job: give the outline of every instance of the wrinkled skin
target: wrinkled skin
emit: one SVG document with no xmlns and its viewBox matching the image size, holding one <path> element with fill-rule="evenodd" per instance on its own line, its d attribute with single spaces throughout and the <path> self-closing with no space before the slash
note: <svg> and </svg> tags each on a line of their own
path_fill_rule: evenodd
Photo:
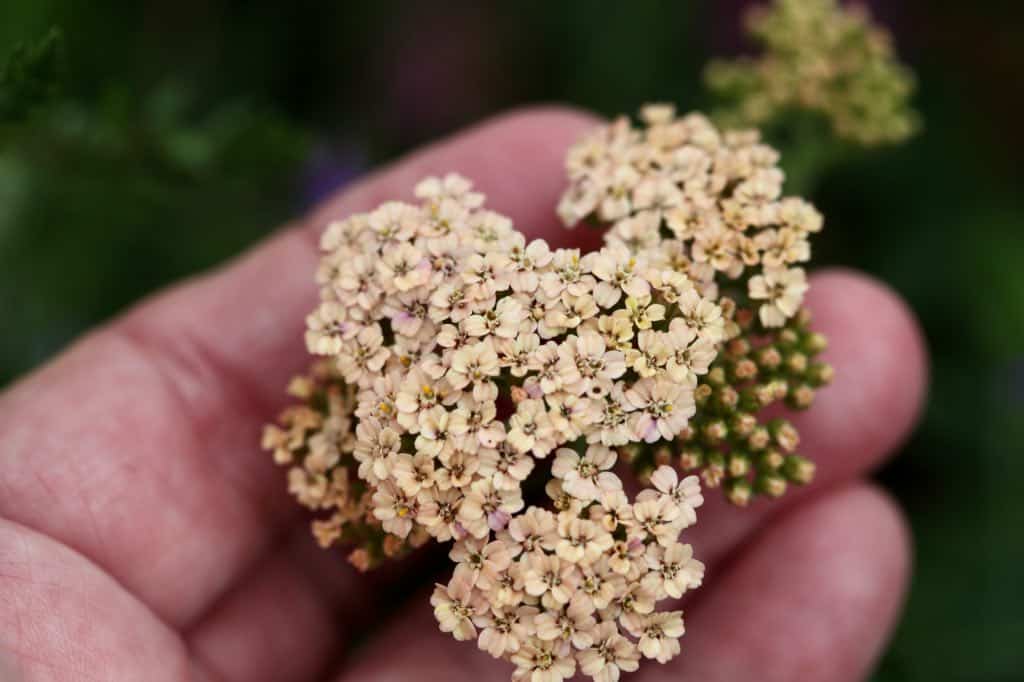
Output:
<svg viewBox="0 0 1024 682">
<path fill-rule="evenodd" d="M 508 666 L 439 633 L 429 608 L 426 586 L 434 577 L 408 566 L 370 577 L 358 575 L 335 553 L 318 551 L 285 488 L 283 474 L 258 447 L 260 425 L 283 407 L 285 380 L 304 369 L 303 318 L 315 301 L 316 242 L 325 221 L 409 195 L 416 180 L 429 173 L 456 171 L 473 178 L 493 209 L 508 214 L 529 237 L 544 236 L 555 246 L 596 242 L 595 233 L 563 231 L 553 211 L 563 187 L 563 151 L 596 120 L 580 112 L 547 108 L 510 113 L 427 148 L 363 180 L 302 221 L 281 231 L 232 263 L 159 294 L 89 335 L 0 397 L 0 680 L 212 680 L 221 681 L 507 679 Z M 648 661 L 630 680 L 839 681 L 863 679 L 878 656 L 901 608 L 910 563 L 908 533 L 897 506 L 862 477 L 897 448 L 916 420 L 926 385 L 926 360 L 920 333 L 907 307 L 889 289 L 859 273 L 833 270 L 815 274 L 808 304 L 832 345 L 824 357 L 836 367 L 836 384 L 822 391 L 812 411 L 796 416 L 805 451 L 819 463 L 817 481 L 782 498 L 739 511 L 712 493 L 688 539 L 708 566 L 708 581 L 687 603 L 683 655 L 665 667 Z M 397 580 L 422 582 L 425 588 L 385 623 L 374 610 L 372 593 Z M 372 629 L 367 645 L 350 651 L 351 634 Z"/>
</svg>

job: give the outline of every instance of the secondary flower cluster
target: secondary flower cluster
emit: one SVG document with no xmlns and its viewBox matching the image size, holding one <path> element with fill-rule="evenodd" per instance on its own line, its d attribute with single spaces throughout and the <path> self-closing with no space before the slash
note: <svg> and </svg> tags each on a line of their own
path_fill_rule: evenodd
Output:
<svg viewBox="0 0 1024 682">
<path fill-rule="evenodd" d="M 718 304 L 700 294 L 684 273 L 648 266 L 646 257 L 617 244 L 584 256 L 574 249 L 551 251 L 542 240 L 527 243 L 506 218 L 482 208 L 482 199 L 463 178 L 426 179 L 416 190 L 422 204 L 388 203 L 370 213 L 332 224 L 323 237 L 324 256 L 319 275 L 322 302 L 308 320 L 307 345 L 312 353 L 334 358 L 343 382 L 358 390 L 353 456 L 358 463 L 358 477 L 373 489 L 373 513 L 386 531 L 404 540 L 415 530 L 442 541 L 469 536 L 480 539 L 503 528 L 524 505 L 521 486 L 538 461 L 564 444 L 574 444 L 588 459 L 609 467 L 617 457 L 611 446 L 672 439 L 683 431 L 695 410 L 693 395 L 698 375 L 706 372 L 727 325 Z"/>
<path fill-rule="evenodd" d="M 917 116 L 910 107 L 909 99 L 913 89 L 913 77 L 909 70 L 897 61 L 890 36 L 884 29 L 872 23 L 866 9 L 858 4 L 845 9 L 837 0 L 776 0 L 770 7 L 755 7 L 748 16 L 749 32 L 765 49 L 761 57 L 712 62 L 707 71 L 707 83 L 711 89 L 729 100 L 732 108 L 722 112 L 723 121 L 731 125 L 738 124 L 764 126 L 781 116 L 800 109 L 819 112 L 827 118 L 838 137 L 863 145 L 902 142 L 918 128 Z"/>
<path fill-rule="evenodd" d="M 558 513 L 533 506 L 514 518 L 490 543 L 467 538 L 455 544 L 450 555 L 456 567 L 449 585 L 437 585 L 430 601 L 441 629 L 459 640 L 476 639 L 479 648 L 516 666 L 513 680 L 556 682 L 572 677 L 576 669 L 602 682 L 618 681 L 621 671 L 636 671 L 641 656 L 664 663 L 678 654 L 684 629 L 681 611 L 655 611 L 658 601 L 677 598 L 701 584 L 705 566 L 693 558 L 691 546 L 678 542 L 679 533 L 696 521 L 696 509 L 703 502 L 695 476 L 679 481 L 675 470 L 664 465 L 651 476 L 655 488 L 642 491 L 631 505 L 614 473 L 602 472 L 604 462 L 583 465 L 585 459 L 572 450 L 559 451 L 548 489 Z"/>
<path fill-rule="evenodd" d="M 800 198 L 782 196 L 783 173 L 777 166 L 779 154 L 759 141 L 756 131 L 720 132 L 703 116 L 695 113 L 678 119 L 670 106 L 654 105 L 641 110 L 645 128 L 636 130 L 624 117 L 588 136 L 568 153 L 567 168 L 571 185 L 559 204 L 559 213 L 568 227 L 585 220 L 608 227 L 608 242 L 626 247 L 655 266 L 686 275 L 704 295 L 716 300 L 720 293 L 719 281 L 746 283 L 746 296 L 760 303 L 759 314 L 764 327 L 780 327 L 798 311 L 808 286 L 803 268 L 795 266 L 810 259 L 809 235 L 820 230 L 824 221 L 815 208 Z"/>
<path fill-rule="evenodd" d="M 628 248 L 653 267 L 687 276 L 702 295 L 718 302 L 728 318 L 723 345 L 702 356 L 695 397 L 698 409 L 673 444 L 648 447 L 628 446 L 620 450 L 642 476 L 660 464 L 674 463 L 685 470 L 701 471 L 707 487 L 723 486 L 727 497 L 736 504 L 745 505 L 755 493 L 780 496 L 789 483 L 807 483 L 813 475 L 813 463 L 796 453 L 800 435 L 784 418 L 762 423 L 758 413 L 779 400 L 798 410 L 810 407 L 817 388 L 831 381 L 832 369 L 814 358 L 826 348 L 825 338 L 808 329 L 809 314 L 801 305 L 808 286 L 801 264 L 810 259 L 810 235 L 822 230 L 823 216 L 803 199 L 782 196 L 783 174 L 777 165 L 778 153 L 760 142 L 756 131 L 721 132 L 699 113 L 677 118 L 671 106 L 655 105 L 642 109 L 643 128 L 636 129 L 624 117 L 591 134 L 570 150 L 566 167 L 572 184 L 560 201 L 559 212 L 568 227 L 581 221 L 607 229 L 606 242 Z M 651 350 L 656 358 L 665 350 Z"/>
</svg>

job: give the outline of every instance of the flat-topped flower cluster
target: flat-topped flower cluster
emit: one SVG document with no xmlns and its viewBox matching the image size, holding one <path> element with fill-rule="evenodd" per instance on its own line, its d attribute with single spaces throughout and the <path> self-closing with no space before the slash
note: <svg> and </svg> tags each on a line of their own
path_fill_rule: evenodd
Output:
<svg viewBox="0 0 1024 682">
<path fill-rule="evenodd" d="M 456 566 L 450 583 L 436 586 L 431 601 L 441 629 L 459 640 L 476 640 L 480 649 L 515 664 L 514 680 L 557 682 L 572 677 L 578 666 L 581 672 L 603 682 L 619 680 L 620 671 L 636 671 L 641 656 L 664 663 L 679 654 L 684 627 L 681 611 L 655 611 L 658 601 L 677 598 L 701 584 L 705 566 L 694 558 L 691 546 L 678 542 L 679 533 L 696 521 L 696 509 L 703 501 L 695 475 L 679 481 L 675 470 L 664 465 L 651 477 L 655 488 L 642 491 L 631 505 L 616 476 L 595 465 L 580 476 L 580 458 L 570 450 L 560 453 L 555 463 L 556 478 L 548 486 L 558 514 L 535 506 L 516 516 L 490 543 L 468 538 L 455 544 L 450 555 Z"/>
<path fill-rule="evenodd" d="M 358 389 L 354 451 L 359 477 L 373 488 L 373 513 L 388 533 L 404 539 L 415 530 L 441 540 L 488 537 L 524 508 L 521 486 L 537 462 L 558 449 L 556 467 L 575 456 L 574 470 L 582 477 L 570 490 L 596 498 L 606 478 L 586 487 L 586 473 L 607 470 L 617 461 L 613 446 L 672 439 L 684 429 L 695 410 L 693 391 L 725 335 L 726 321 L 719 306 L 700 293 L 685 274 L 647 264 L 647 258 L 617 244 L 583 256 L 575 249 L 550 250 L 543 240 L 527 242 L 507 218 L 482 208 L 483 199 L 465 179 L 454 175 L 426 180 L 415 189 L 421 204 L 388 203 L 372 212 L 332 224 L 322 238 L 325 253 L 319 274 L 322 302 L 308 320 L 307 345 L 312 353 L 334 358 L 343 382 Z"/>
</svg>

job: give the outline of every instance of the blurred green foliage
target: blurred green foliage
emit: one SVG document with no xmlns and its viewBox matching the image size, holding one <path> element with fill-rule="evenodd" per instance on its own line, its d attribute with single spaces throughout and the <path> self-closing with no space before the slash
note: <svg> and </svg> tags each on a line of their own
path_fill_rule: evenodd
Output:
<svg viewBox="0 0 1024 682">
<path fill-rule="evenodd" d="M 61 57 L 62 34 L 59 29 L 54 28 L 35 44 L 19 44 L 4 63 L 0 64 L 0 122 L 16 121 L 24 118 L 34 106 L 40 105 L 56 94 L 58 86 Z"/>
<path fill-rule="evenodd" d="M 80 333 L 157 287 L 215 264 L 261 237 L 367 159 L 373 164 L 497 111 L 528 102 L 561 100 L 613 116 L 653 99 L 675 101 L 682 110 L 707 107 L 700 76 L 708 59 L 753 49 L 741 39 L 740 2 L 541 3 L 289 3 L 228 1 L 6 0 L 0 11 L 0 209 L 0 385 L 40 363 Z M 876 6 L 895 33 L 896 49 L 918 74 L 923 131 L 908 144 L 845 158 L 815 185 L 813 198 L 826 215 L 828 227 L 815 244 L 817 263 L 861 267 L 886 281 L 906 297 L 922 321 L 933 358 L 933 385 L 923 424 L 881 478 L 909 513 L 917 547 L 916 570 L 906 616 L 876 675 L 880 681 L 1024 680 L 1024 601 L 1018 578 L 1024 555 L 1019 529 L 1024 518 L 1024 267 L 1019 163 L 1024 135 L 1017 119 L 1022 94 L 1009 88 L 1024 70 L 1017 3 L 934 3 L 919 1 Z"/>
</svg>

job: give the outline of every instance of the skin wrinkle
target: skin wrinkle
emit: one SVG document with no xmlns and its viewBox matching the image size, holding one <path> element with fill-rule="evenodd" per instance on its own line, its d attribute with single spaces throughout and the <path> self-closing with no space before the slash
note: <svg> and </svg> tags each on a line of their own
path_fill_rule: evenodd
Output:
<svg viewBox="0 0 1024 682">
<path fill-rule="evenodd" d="M 263 631 L 262 641 L 255 654 L 243 657 L 245 669 L 258 666 L 261 673 L 266 674 L 265 667 L 273 668 L 290 659 L 289 650 L 274 652 L 281 647 L 273 641 L 268 630 L 278 624 L 273 620 L 255 621 L 247 616 L 241 623 L 237 614 L 247 606 L 246 596 L 251 592 L 272 594 L 275 602 L 289 601 L 289 617 L 308 608 L 315 609 L 317 625 L 313 636 L 322 640 L 325 653 L 339 646 L 347 635 L 346 619 L 355 615 L 356 609 L 347 609 L 343 612 L 338 612 L 335 601 L 330 599 L 331 591 L 323 579 L 317 580 L 302 562 L 299 554 L 289 550 L 300 538 L 299 532 L 293 532 L 289 540 L 270 553 L 214 605 L 204 615 L 194 628 L 183 635 L 193 656 L 203 663 L 206 669 L 217 673 L 219 679 L 252 679 L 248 671 L 225 670 L 225 662 L 217 660 L 217 646 L 235 647 L 240 635 L 244 636 L 245 628 Z M 280 581 L 274 584 L 274 578 L 291 570 L 308 578 L 282 587 Z M 295 664 L 286 664 L 288 671 L 294 672 Z M 307 540 L 307 534 L 302 532 L 300 540 Z"/>
<path fill-rule="evenodd" d="M 153 348 L 161 345 L 140 316 L 138 323 L 130 317 L 112 330 L 133 347 L 157 375 L 178 407 L 183 419 L 194 425 L 193 435 L 197 448 L 205 441 L 212 439 L 224 426 L 216 407 L 220 405 L 238 406 L 243 414 L 259 415 L 272 413 L 270 401 L 260 399 L 259 394 L 249 388 L 241 373 L 231 370 L 223 359 L 198 339 L 186 337 L 186 343 L 163 344 L 162 352 L 153 352 Z M 208 461 L 212 473 L 221 475 L 213 478 L 223 478 L 226 473 L 231 483 L 228 489 L 240 492 L 239 498 L 254 516 L 268 516 L 264 499 L 243 476 L 233 475 L 224 467 L 217 465 L 223 461 L 213 458 Z M 208 404 L 196 401 L 195 396 L 201 396 Z"/>
<path fill-rule="evenodd" d="M 99 570 L 78 552 L 11 521 L 0 521 L 0 559 L 5 565 L 21 567 L 25 574 L 4 572 L 0 577 L 0 602 L 13 607 L 3 609 L 15 619 L 15 627 L 0 629 L 0 650 L 10 652 L 22 675 L 41 668 L 51 671 L 53 680 L 78 679 L 96 680 L 106 679 L 95 675 L 97 656 L 102 656 L 111 642 L 108 636 L 116 622 L 107 620 L 110 615 L 132 614 L 137 619 L 135 631 L 129 631 L 134 638 L 152 629 L 152 642 L 177 641 L 177 637 L 150 611 L 105 573 Z M 136 651 L 122 663 L 136 665 L 142 652 Z M 162 664 L 173 663 L 170 648 L 162 656 Z M 80 578 L 77 584 L 66 580 L 66 574 L 73 574 Z M 179 660 L 184 660 L 184 648 L 179 645 Z M 53 575 L 54 579 L 43 579 L 39 574 Z M 10 582 L 18 583 L 16 590 L 8 587 Z M 121 641 L 126 633 L 117 633 L 117 639 Z M 49 645 L 45 650 L 39 644 L 44 641 Z M 185 679 L 176 677 L 155 679 Z M 171 670 L 167 665 L 160 669 Z"/>
</svg>

